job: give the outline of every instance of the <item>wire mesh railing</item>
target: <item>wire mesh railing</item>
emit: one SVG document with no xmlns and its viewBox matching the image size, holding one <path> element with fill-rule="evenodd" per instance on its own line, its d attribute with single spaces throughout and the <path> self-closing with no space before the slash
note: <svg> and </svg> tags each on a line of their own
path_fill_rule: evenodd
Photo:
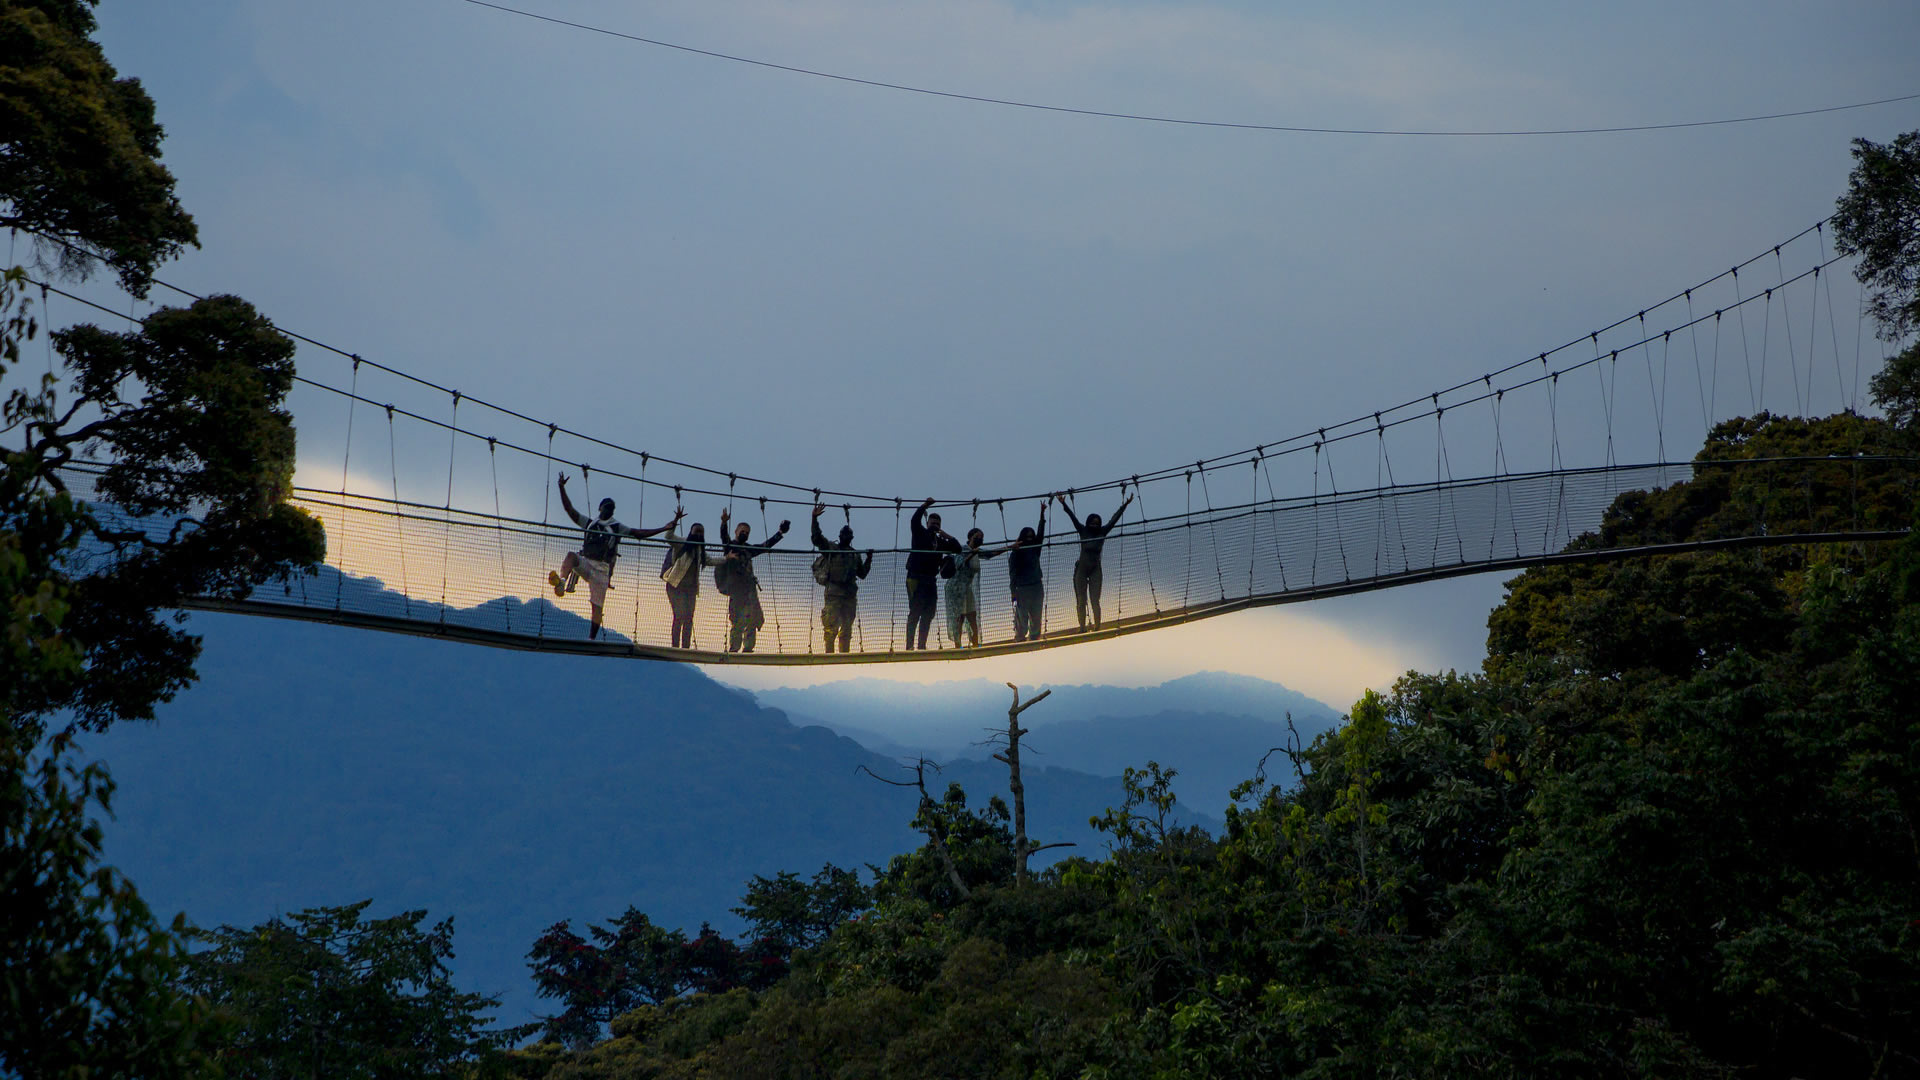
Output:
<svg viewBox="0 0 1920 1080">
<path fill-rule="evenodd" d="M 1099 624 L 1080 627 L 1073 578 L 1080 537 L 1052 526 L 1045 542 L 1046 631 L 1038 641 L 1016 642 L 1006 555 L 984 561 L 978 584 L 980 647 L 953 633 L 944 579 L 929 650 L 907 650 L 906 549 L 880 548 L 860 589 L 850 652 L 827 654 L 820 629 L 824 600 L 804 522 L 755 563 L 764 621 L 754 654 L 728 654 L 729 603 L 702 569 L 690 650 L 670 647 L 671 607 L 661 573 L 668 548 L 665 539 L 626 540 L 611 576 L 603 632 L 589 639 L 587 588 L 556 598 L 546 576 L 582 539 L 577 528 L 371 496 L 299 489 L 292 501 L 324 523 L 329 553 L 320 573 L 262 587 L 238 604 L 209 600 L 202 606 L 451 636 L 525 648 L 616 653 L 712 662 L 786 663 L 959 658 L 1053 646 L 1144 630 L 1239 609 L 1550 561 L 1595 529 L 1621 492 L 1658 489 L 1711 474 L 1740 477 L 1746 504 L 1733 531 L 1711 541 L 1781 542 L 1799 533 L 1890 535 L 1906 522 L 1862 519 L 1845 511 L 1865 487 L 1882 506 L 1885 485 L 1899 485 L 1909 506 L 1917 462 L 1903 458 L 1837 458 L 1650 464 L 1504 475 L 1248 502 L 1126 523 L 1105 541 Z M 133 522 L 107 504 L 94 511 L 112 525 L 164 531 L 172 522 Z M 90 499 L 95 471 L 76 467 L 66 477 L 76 496 Z"/>
</svg>

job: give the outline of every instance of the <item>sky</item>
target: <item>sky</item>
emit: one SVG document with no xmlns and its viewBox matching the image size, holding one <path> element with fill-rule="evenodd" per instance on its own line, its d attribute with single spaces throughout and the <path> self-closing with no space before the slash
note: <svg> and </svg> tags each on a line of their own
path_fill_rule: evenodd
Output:
<svg viewBox="0 0 1920 1080">
<path fill-rule="evenodd" d="M 285 328 L 582 432 L 724 470 L 905 497 L 1061 489 L 1234 450 L 1381 407 L 1559 345 L 1756 254 L 1827 214 L 1846 181 L 1849 140 L 1920 128 L 1920 101 L 1749 124 L 1584 136 L 1434 138 L 1287 133 L 1140 122 L 990 105 L 809 77 L 552 25 L 457 0 L 108 0 L 98 9 L 108 57 L 155 97 L 181 199 L 198 220 L 202 245 L 162 273 L 185 289 L 242 294 Z M 1156 3 L 518 0 L 529 11 L 692 47 L 879 81 L 1060 106 L 1242 123 L 1355 128 L 1498 130 L 1668 123 L 1816 108 L 1920 92 L 1911 59 L 1920 13 L 1910 2 L 1535 5 Z M 1204 669 L 1259 674 L 1339 705 L 1406 670 L 1477 666 L 1501 579 L 1482 576 L 1269 610 L 1026 657 L 857 672 L 918 680 L 964 677 L 1141 685 Z M 298 396 L 303 480 L 483 505 L 498 492 L 508 515 L 539 517 L 549 496 L 545 463 L 465 457 L 449 482 L 446 437 L 356 418 L 351 444 L 337 399 Z M 801 685 L 840 673 L 715 671 L 740 685 Z M 302 373 L 346 387 L 348 363 L 308 347 Z M 363 393 L 447 410 L 365 369 Z M 711 523 L 717 504 L 688 500 Z"/>
</svg>

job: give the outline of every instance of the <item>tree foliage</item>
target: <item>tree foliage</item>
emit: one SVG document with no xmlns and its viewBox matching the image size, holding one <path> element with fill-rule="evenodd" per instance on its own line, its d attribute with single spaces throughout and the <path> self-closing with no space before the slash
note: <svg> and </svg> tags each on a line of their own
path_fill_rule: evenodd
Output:
<svg viewBox="0 0 1920 1080">
<path fill-rule="evenodd" d="M 11 0 L 0 9 L 0 225 L 25 229 L 50 238 L 51 255 L 65 271 L 85 272 L 99 256 L 130 292 L 143 296 L 156 266 L 196 240 L 196 228 L 174 194 L 174 178 L 159 162 L 163 130 L 156 120 L 154 103 L 136 79 L 120 78 L 91 36 L 96 29 L 91 0 Z"/>
<path fill-rule="evenodd" d="M 451 918 L 423 929 L 425 910 L 376 919 L 363 918 L 371 900 L 338 907 L 308 909 L 246 929 L 225 926 L 197 935 L 206 947 L 191 954 L 182 978 L 184 988 L 215 1006 L 231 1027 L 216 1056 L 227 1075 L 237 1077 L 429 1078 L 446 1076 L 457 1067 L 497 1075 L 503 1066 L 502 1049 L 528 1034 L 525 1029 L 492 1029 L 489 1025 L 498 998 L 456 990 L 445 965 L 453 955 Z"/>
<path fill-rule="evenodd" d="M 52 342 L 66 363 L 71 401 L 57 413 L 55 389 L 14 391 L 6 405 L 7 424 L 22 438 L 0 478 L 0 518 L 24 562 L 24 583 L 66 606 L 59 624 L 40 619 L 32 636 L 61 642 L 79 662 L 32 666 L 6 689 L 4 705 L 16 724 L 29 725 L 56 711 L 68 711 L 81 726 L 99 729 L 121 718 L 151 718 L 153 707 L 190 683 L 198 641 L 176 627 L 169 612 L 193 596 L 243 597 L 254 585 L 309 568 L 325 551 L 319 521 L 287 503 L 294 464 L 293 422 L 281 403 L 292 382 L 292 344 L 242 300 L 222 295 L 153 313 L 138 330 L 118 333 L 83 324 L 54 333 Z M 85 457 L 101 460 L 88 494 L 110 504 L 111 512 L 75 501 L 64 469 Z"/>
<path fill-rule="evenodd" d="M 285 506 L 294 442 L 281 402 L 290 380 L 291 351 L 248 306 L 229 297 L 158 313 L 139 331 L 117 334 L 80 326 L 55 335 L 64 366 L 39 378 L 21 372 L 21 345 L 43 331 L 31 310 L 25 273 L 15 266 L 0 281 L 0 601 L 0 896 L 0 1075 L 189 1075 L 200 1068 L 202 1011 L 169 985 L 180 947 L 124 878 L 101 864 L 99 816 L 108 812 L 112 786 L 102 765 L 75 763 L 77 728 L 142 717 L 190 681 L 197 643 L 172 624 L 171 610 L 190 594 L 232 595 L 317 561 L 322 543 L 319 525 Z M 93 40 L 92 4 L 83 0 L 15 0 L 0 6 L 0 222 L 48 240 L 41 250 L 57 273 L 83 274 L 103 263 L 135 294 L 144 293 L 156 265 L 195 240 L 193 224 L 174 198 L 172 177 L 157 162 L 162 131 L 139 83 L 118 76 Z M 107 459 L 98 490 L 125 503 L 117 517 L 88 502 L 94 490 L 70 490 L 64 468 L 83 456 Z"/>
<path fill-rule="evenodd" d="M 925 846 L 890 863 L 870 909 L 836 927 L 770 988 L 666 999 L 613 1018 L 610 1037 L 573 1053 L 547 1049 L 522 1056 L 525 1069 L 557 1077 L 942 1076 L 1211 1077 L 1483 1076 L 1680 1077 L 1920 1076 L 1920 716 L 1920 539 L 1894 543 L 1779 546 L 1546 566 L 1519 576 L 1490 620 L 1490 657 L 1480 674 L 1407 675 L 1388 694 L 1364 694 L 1339 730 L 1275 752 L 1294 773 L 1290 786 L 1249 781 L 1217 838 L 1172 822 L 1175 775 L 1154 764 L 1124 774 L 1124 802 L 1094 821 L 1113 841 L 1105 858 L 1064 860 L 1019 888 L 991 847 L 1011 856 L 1003 816 L 966 810 L 962 795 L 920 804 Z M 1812 420 L 1758 416 L 1716 429 L 1687 484 L 1621 496 L 1584 548 L 1621 547 L 1744 534 L 1758 514 L 1788 531 L 1912 522 L 1911 472 L 1874 472 L 1865 463 L 1903 454 L 1905 433 L 1881 421 L 1846 415 Z M 934 840 L 972 869 L 965 893 L 952 889 Z"/>
<path fill-rule="evenodd" d="M 206 1060 L 205 1008 L 170 987 L 180 964 L 179 920 L 168 934 L 124 876 L 100 864 L 102 834 L 96 815 L 108 814 L 113 786 L 102 767 L 71 762 L 62 736 L 31 758 L 21 739 L 0 739 L 0 904 L 0 1002 L 0 1076 L 139 1076 L 159 1078 L 199 1075 Z"/>
<path fill-rule="evenodd" d="M 1879 144 L 1863 138 L 1853 140 L 1852 152 L 1855 163 L 1846 193 L 1838 200 L 1833 220 L 1837 251 L 1858 258 L 1855 275 L 1872 290 L 1867 305 L 1884 339 L 1899 340 L 1920 327 L 1920 131 L 1899 134 L 1891 143 Z"/>
</svg>

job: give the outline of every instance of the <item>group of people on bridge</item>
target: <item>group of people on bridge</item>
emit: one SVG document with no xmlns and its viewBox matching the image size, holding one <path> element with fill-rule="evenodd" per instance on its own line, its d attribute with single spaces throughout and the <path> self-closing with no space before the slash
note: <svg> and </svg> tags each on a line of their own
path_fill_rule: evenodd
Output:
<svg viewBox="0 0 1920 1080">
<path fill-rule="evenodd" d="M 906 650 L 925 650 L 944 590 L 949 638 L 956 646 L 981 644 L 979 587 L 983 563 L 1006 554 L 1015 643 L 1041 638 L 1045 595 L 1042 562 L 1050 502 L 1062 507 L 1080 540 L 1072 581 L 1080 631 L 1101 626 L 1102 560 L 1106 539 L 1135 497 L 1128 493 L 1109 518 L 1093 513 L 1080 520 L 1067 496 L 1056 492 L 1042 503 L 1037 525 L 1024 527 L 1014 539 L 989 549 L 982 529 L 970 528 L 964 542 L 947 533 L 930 497 L 913 512 L 903 578 L 907 602 Z M 610 497 L 599 502 L 597 516 L 589 519 L 573 505 L 564 472 L 557 479 L 563 509 L 584 532 L 583 542 L 547 578 L 557 598 L 573 591 L 580 580 L 587 582 L 591 609 L 590 638 L 597 638 L 621 538 L 645 539 L 665 534 L 666 546 L 660 570 L 671 612 L 670 641 L 673 648 L 690 649 L 702 572 L 711 570 L 713 585 L 728 601 L 728 652 L 752 653 L 765 619 L 754 560 L 776 547 L 790 531 L 791 521 L 783 520 L 770 538 L 754 544 L 748 522 L 732 523 L 730 510 L 721 511 L 719 552 L 710 549 L 701 522 L 678 532 L 686 510 L 677 506 L 670 523 L 650 529 L 631 528 L 614 519 L 615 503 Z M 827 652 L 849 653 L 857 616 L 860 585 L 871 573 L 875 551 L 856 549 L 850 518 L 830 540 L 819 524 L 827 506 L 815 504 L 812 514 L 813 577 L 825 596 L 820 616 Z"/>
</svg>

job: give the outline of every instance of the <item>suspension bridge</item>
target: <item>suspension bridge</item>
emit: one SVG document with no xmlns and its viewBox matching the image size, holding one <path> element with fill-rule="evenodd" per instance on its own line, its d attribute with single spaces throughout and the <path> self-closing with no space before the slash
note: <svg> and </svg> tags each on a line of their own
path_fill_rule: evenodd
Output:
<svg viewBox="0 0 1920 1080">
<path fill-rule="evenodd" d="M 1082 627 L 1071 582 L 1081 539 L 1057 507 L 1047 512 L 1040 561 L 1045 584 L 1039 636 L 1017 641 L 1004 557 L 984 563 L 979 588 L 979 645 L 953 640 L 943 595 L 927 649 L 908 649 L 903 522 L 920 501 L 744 475 L 646 452 L 565 428 L 296 334 L 308 351 L 339 362 L 328 378 L 303 358 L 300 384 L 344 404 L 345 449 L 337 488 L 297 487 L 292 501 L 325 524 L 329 551 L 320 574 L 262 587 L 244 600 L 202 599 L 196 608 L 324 622 L 514 648 L 708 663 L 803 664 L 962 659 L 1041 649 L 1137 633 L 1241 610 L 1554 562 L 1644 557 L 1720 547 L 1878 541 L 1904 536 L 1904 524 L 1861 519 L 1858 492 L 1895 485 L 1910 497 L 1920 461 L 1862 446 L 1824 457 L 1689 460 L 1669 450 L 1697 447 L 1719 420 L 1768 409 L 1797 417 L 1858 406 L 1864 325 L 1821 222 L 1744 262 L 1593 332 L 1369 413 L 1229 453 L 1074 487 L 934 500 L 950 534 L 981 528 L 991 550 L 1034 524 L 1054 491 L 1065 492 L 1083 518 L 1134 499 L 1105 542 L 1100 623 Z M 635 527 L 656 525 L 690 496 L 722 501 L 764 542 L 783 519 L 795 528 L 755 563 L 765 620 L 754 652 L 728 652 L 728 602 L 707 583 L 695 608 L 692 648 L 670 646 L 671 609 L 661 577 L 667 540 L 626 540 L 613 570 L 601 634 L 588 636 L 586 590 L 556 599 L 546 577 L 581 540 L 581 529 L 556 517 L 550 495 L 539 520 L 501 513 L 499 467 L 502 457 L 582 479 L 580 508 L 591 512 L 593 483 L 639 502 Z M 1630 548 L 1581 544 L 1620 494 L 1701 480 L 1717 475 L 1745 500 L 1734 532 Z M 820 523 L 830 538 L 845 521 L 866 537 L 892 529 L 861 588 L 849 652 L 827 652 L 807 521 L 815 504 L 831 507 Z M 400 428 L 444 438 L 448 451 L 443 499 L 407 499 L 399 486 Z M 386 447 L 389 491 L 351 490 L 349 481 L 355 429 Z M 454 472 L 481 460 L 492 475 L 493 507 L 455 506 Z M 89 497 L 94 470 L 73 465 L 66 478 L 77 496 Z M 171 523 L 131 521 L 102 504 L 95 512 L 120 526 L 160 529 Z M 446 408 L 397 406 L 396 388 Z M 1835 277 L 1854 312 L 1836 318 Z"/>
</svg>

